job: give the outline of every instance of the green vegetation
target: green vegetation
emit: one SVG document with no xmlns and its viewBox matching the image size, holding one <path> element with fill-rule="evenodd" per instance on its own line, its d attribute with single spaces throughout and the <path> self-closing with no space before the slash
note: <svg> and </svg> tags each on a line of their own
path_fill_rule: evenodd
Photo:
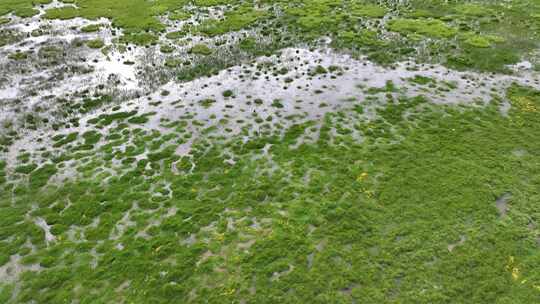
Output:
<svg viewBox="0 0 540 304">
<path fill-rule="evenodd" d="M 65 7 L 58 8 L 54 8 L 47 10 L 44 16 L 44 18 L 49 19 L 58 19 L 63 20 L 72 19 L 79 16 L 79 10 L 74 7 L 70 6 L 63 6 Z"/>
<path fill-rule="evenodd" d="M 87 41 L 87 46 L 94 49 L 100 49 L 105 45 L 104 41 L 98 38 L 99 39 L 95 39 Z"/>
<path fill-rule="evenodd" d="M 212 50 L 206 45 L 202 44 L 197 44 L 190 49 L 190 53 L 198 55 L 208 55 L 212 54 Z"/>
<path fill-rule="evenodd" d="M 199 31 L 209 36 L 213 36 L 220 35 L 233 31 L 237 31 L 247 27 L 251 25 L 264 16 L 266 12 L 257 10 L 250 6 L 240 6 L 239 8 L 233 11 L 226 13 L 224 20 L 210 20 L 204 23 L 199 26 Z"/>
<path fill-rule="evenodd" d="M 33 190 L 36 190 L 46 185 L 50 177 L 56 173 L 57 171 L 55 165 L 51 164 L 46 164 L 32 172 L 29 177 L 29 188 Z"/>
<path fill-rule="evenodd" d="M 43 7 L 52 0 L 0 0 L 0 52 L 5 55 L 0 83 L 0 303 L 472 303 L 540 303 L 540 93 L 536 68 L 540 67 L 540 0 L 477 1 L 225 0 L 62 0 L 59 7 Z M 57 24 L 71 24 L 59 30 Z"/>
<path fill-rule="evenodd" d="M 199 104 L 205 108 L 208 108 L 212 106 L 216 101 L 217 100 L 211 99 L 204 99 L 199 101 Z"/>
<path fill-rule="evenodd" d="M 85 33 L 89 33 L 96 32 L 101 28 L 101 25 L 99 24 L 91 24 L 93 25 L 88 25 L 81 28 L 81 31 Z"/>
<path fill-rule="evenodd" d="M 73 181 L 54 186 L 47 183 L 64 161 L 20 170 L 29 173 L 27 192 L 22 181 L 13 206 L 9 195 L 2 195 L 2 252 L 23 254 L 23 263 L 38 263 L 44 268 L 41 272 L 27 271 L 20 277 L 21 289 L 14 302 L 43 302 L 61 299 L 110 302 L 122 299 L 136 303 L 182 301 L 218 303 L 236 301 L 301 303 L 315 299 L 321 302 L 369 302 L 390 303 L 395 299 L 405 303 L 452 303 L 484 303 L 503 299 L 517 304 L 540 300 L 540 282 L 537 232 L 529 225 L 538 223 L 538 169 L 540 92 L 514 84 L 506 93 L 513 106 L 507 116 L 500 115 L 498 96 L 486 106 L 438 106 L 421 97 L 400 100 L 377 108 L 377 121 L 368 121 L 357 111 L 343 111 L 327 114 L 316 142 L 294 145 L 315 122 L 293 125 L 281 135 L 253 136 L 246 142 L 239 136 L 205 147 L 205 137 L 198 138 L 188 158 L 176 156 L 173 141 L 180 133 L 165 135 L 157 131 L 123 130 L 118 124 L 105 139 L 97 129 L 81 134 L 86 144 L 104 144 L 90 149 L 87 162 L 79 162 L 75 169 L 83 174 Z M 125 164 L 118 175 L 103 180 L 97 174 L 109 155 Z M 46 241 L 43 230 L 24 217 L 28 211 L 31 218 L 44 218 L 56 240 Z M 84 231 L 85 238 L 73 243 L 68 236 L 75 227 Z M 237 155 L 235 165 L 223 165 L 226 149 Z M 503 213 L 496 204 L 507 192 L 512 197 Z M 31 253 L 20 246 L 27 237 L 38 248 Z M 257 157 L 269 143 L 272 159 Z M 133 144 L 123 149 L 113 148 L 126 140 Z M 64 156 L 67 162 L 81 153 L 74 151 Z M 363 142 L 358 142 L 350 131 L 362 133 Z M 131 223 L 125 230 L 120 228 L 126 215 Z M 67 135 L 57 135 L 55 142 L 66 140 Z M 427 78 L 415 77 L 418 83 L 428 83 Z M 117 113 L 115 117 L 142 117 Z M 108 116 L 101 116 L 100 120 L 114 121 Z M 180 173 L 173 175 L 172 163 Z"/>
<path fill-rule="evenodd" d="M 28 58 L 28 53 L 24 52 L 14 52 L 16 53 L 11 53 L 8 57 L 9 59 L 19 61 L 24 60 Z"/>
<path fill-rule="evenodd" d="M 186 20 L 198 12 L 203 12 L 210 6 L 227 5 L 222 18 L 204 18 L 199 25 L 184 25 L 181 29 L 165 34 L 168 39 L 175 40 L 199 34 L 212 37 L 225 35 L 231 32 L 250 29 L 263 36 L 276 35 L 277 40 L 283 44 L 298 42 L 314 43 L 322 36 L 334 37 L 332 47 L 349 49 L 354 53 L 366 54 L 373 60 L 383 64 L 389 64 L 412 57 L 422 60 L 435 61 L 458 69 L 474 69 L 483 71 L 508 72 L 506 65 L 519 62 L 521 56 L 527 55 L 538 46 L 540 28 L 540 20 L 534 12 L 540 9 L 540 3 L 534 0 L 512 0 L 513 6 L 498 1 L 487 3 L 482 2 L 456 1 L 450 3 L 443 1 L 410 1 L 405 4 L 381 1 L 375 4 L 370 1 L 331 0 L 309 1 L 277 1 L 269 6 L 265 1 L 261 6 L 253 1 L 194 1 L 196 8 L 188 9 L 190 1 L 102 0 L 72 0 L 63 7 L 48 9 L 42 18 L 55 19 L 68 19 L 81 16 L 92 20 L 102 17 L 111 19 L 114 27 L 122 28 L 124 33 L 118 42 L 142 45 L 156 45 L 160 35 L 166 28 L 159 18 L 166 16 L 171 20 Z M 9 12 L 21 15 L 32 15 L 38 12 L 33 5 L 47 3 L 51 0 L 33 1 L 19 1 L 7 0 L 0 4 L 0 16 Z M 90 25 L 80 30 L 91 32 L 97 31 L 99 25 Z M 253 50 L 245 41 L 241 46 L 245 50 Z M 163 46 L 162 51 L 167 53 L 173 50 L 168 46 Z M 387 35 L 388 31 L 400 34 L 399 40 L 395 35 Z M 425 57 L 423 48 L 427 48 L 429 56 Z M 388 20 L 382 17 L 393 15 Z"/>
<path fill-rule="evenodd" d="M 222 95 L 227 98 L 228 97 L 232 97 L 234 94 L 235 93 L 231 90 L 226 90 L 222 92 Z"/>
<path fill-rule="evenodd" d="M 353 4 L 351 10 L 352 16 L 366 17 L 377 18 L 381 18 L 385 16 L 387 12 L 387 8 L 376 5 L 368 4 Z"/>
<path fill-rule="evenodd" d="M 19 17 L 30 17 L 35 15 L 40 12 L 34 8 L 34 5 L 41 4 L 48 4 L 52 2 L 52 0 L 3 0 L 0 4 L 0 16 L 5 14 L 12 13 Z"/>
<path fill-rule="evenodd" d="M 396 19 L 389 22 L 388 27 L 390 30 L 404 34 L 417 34 L 424 35 L 429 37 L 438 38 L 450 38 L 454 36 L 457 32 L 457 30 L 447 25 L 443 22 L 439 20 L 432 20 L 410 19 Z"/>
</svg>

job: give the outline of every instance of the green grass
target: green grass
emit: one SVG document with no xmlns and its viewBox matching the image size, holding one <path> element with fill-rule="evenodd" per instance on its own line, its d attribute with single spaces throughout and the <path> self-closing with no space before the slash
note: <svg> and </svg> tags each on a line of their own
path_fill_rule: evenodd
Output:
<svg viewBox="0 0 540 304">
<path fill-rule="evenodd" d="M 44 18 L 49 19 L 58 19 L 63 20 L 72 19 L 76 17 L 80 16 L 79 10 L 74 7 L 70 6 L 66 6 L 64 7 L 58 8 L 54 8 L 47 10 L 44 16 Z"/>
<path fill-rule="evenodd" d="M 104 41 L 98 38 L 99 39 L 95 39 L 87 41 L 86 44 L 89 48 L 97 49 L 101 49 L 105 44 Z"/>
<path fill-rule="evenodd" d="M 249 6 L 241 6 L 235 10 L 230 12 L 226 12 L 224 20 L 210 20 L 201 24 L 198 29 L 202 33 L 209 36 L 215 36 L 224 34 L 233 31 L 237 31 L 247 27 L 251 25 L 261 18 L 265 16 L 265 12 L 257 10 L 252 7 L 248 5 Z"/>
<path fill-rule="evenodd" d="M 20 61 L 24 60 L 28 58 L 28 53 L 24 52 L 16 52 L 8 55 L 8 58 L 12 60 L 19 61 Z"/>
<path fill-rule="evenodd" d="M 396 19 L 389 22 L 388 27 L 390 30 L 404 34 L 417 34 L 435 38 L 450 38 L 456 35 L 457 30 L 449 26 L 443 22 L 439 20 L 406 19 Z"/>
<path fill-rule="evenodd" d="M 498 98 L 486 107 L 433 105 L 423 98 L 403 99 L 379 109 L 376 121 L 368 122 L 355 111 L 336 112 L 326 116 L 317 141 L 293 148 L 295 143 L 315 122 L 291 126 L 283 135 L 253 136 L 246 143 L 241 136 L 204 146 L 204 138 L 197 139 L 188 158 L 175 156 L 176 145 L 168 143 L 176 137 L 154 132 L 125 132 L 127 137 L 145 151 L 155 140 L 158 148 L 130 166 L 108 180 L 102 180 L 91 174 L 57 186 L 47 185 L 49 178 L 58 172 L 57 165 L 43 165 L 30 174 L 28 191 L 16 196 L 17 204 L 0 204 L 6 219 L 0 222 L 1 245 L 12 244 L 8 252 L 20 252 L 27 235 L 39 248 L 23 258 L 28 263 L 40 263 L 44 269 L 40 272 L 26 271 L 19 279 L 22 285 L 15 302 L 53 302 L 69 300 L 112 302 L 123 300 L 135 303 L 166 303 L 171 301 L 216 303 L 244 301 L 260 303 L 351 302 L 384 303 L 485 303 L 493 302 L 530 303 L 540 299 L 540 264 L 536 230 L 528 228 L 529 223 L 538 223 L 538 171 L 540 93 L 527 87 L 513 86 L 507 92 L 513 106 L 506 118 L 498 112 Z M 30 215 L 45 219 L 57 239 L 46 247 L 42 230 L 24 219 L 24 215 L 35 202 L 38 206 Z M 107 161 L 99 155 L 101 148 L 90 153 L 92 161 L 75 167 L 81 172 L 93 172 Z M 109 237 L 119 233 L 115 228 L 136 202 L 140 209 L 129 212 L 131 225 L 116 240 Z M 499 215 L 495 201 L 505 193 L 512 195 L 506 216 Z M 79 227 L 85 231 L 85 239 L 75 244 L 67 236 L 69 227 Z M 267 144 L 271 144 L 272 165 L 276 170 L 268 171 L 270 160 L 256 158 Z M 224 165 L 224 148 L 238 156 L 234 165 Z M 95 143 L 101 138 L 96 130 L 82 134 L 86 141 Z M 362 134 L 364 142 L 356 141 L 345 129 L 355 129 Z M 178 210 L 172 217 L 163 216 L 171 206 Z M 196 236 L 192 245 L 182 243 L 192 234 Z M 182 174 L 173 174 L 170 167 L 174 162 Z M 143 155 L 135 146 L 126 153 Z M 143 229 L 150 238 L 144 239 L 136 234 Z M 108 136 L 104 144 L 112 143 L 114 136 Z M 118 288 L 129 280 L 129 289 Z M 99 225 L 86 227 L 99 218 Z M 127 160 L 132 156 L 117 154 Z M 332 135 L 331 129 L 342 130 Z"/>
<path fill-rule="evenodd" d="M 514 83 L 503 96 L 492 95 L 489 104 L 453 105 L 435 104 L 424 96 L 402 97 L 406 90 L 390 80 L 383 87 L 357 87 L 369 96 L 364 100 L 354 95 L 322 118 L 299 123 L 283 109 L 301 104 L 291 98 L 275 99 L 271 96 L 243 98 L 243 90 L 227 83 L 214 91 L 215 99 L 202 94 L 198 100 L 178 99 L 173 112 L 182 116 L 163 115 L 157 128 L 143 98 L 148 98 L 151 110 L 170 105 L 155 94 L 145 95 L 128 111 L 113 103 L 117 93 L 90 87 L 64 101 L 72 124 L 84 126 L 80 132 L 60 127 L 49 130 L 14 158 L 10 153 L 18 133 L 2 132 L 0 163 L 0 267 L 20 256 L 19 266 L 40 265 L 40 272 L 25 267 L 20 274 L 8 273 L 9 280 L 0 283 L 0 303 L 475 303 L 540 303 L 540 191 L 540 91 Z M 214 74 L 224 69 L 292 45 L 317 48 L 319 37 L 332 37 L 331 47 L 354 56 L 365 55 L 386 65 L 409 58 L 466 70 L 508 73 L 506 66 L 517 62 L 537 48 L 540 3 L 535 0 L 513 0 L 510 6 L 501 2 L 439 1 L 408 1 L 406 7 L 393 1 L 297 0 L 290 1 L 182 0 L 73 0 L 75 7 L 48 10 L 43 19 L 107 18 L 124 33 L 112 43 L 136 43 L 168 54 L 162 64 L 182 82 Z M 225 5 L 223 18 L 207 19 L 166 34 L 161 18 L 184 20 L 215 5 Z M 182 113 L 187 105 L 211 111 L 248 102 L 253 116 L 197 118 L 197 111 Z M 1 1 L 0 15 L 32 16 L 43 1 Z M 423 76 L 421 72 L 405 80 L 417 90 L 432 88 L 451 91 L 458 85 Z M 311 61 L 305 77 L 331 78 L 349 68 Z M 294 66 L 272 66 L 270 75 L 296 86 Z M 43 47 L 36 54 L 41 58 L 54 60 L 63 50 Z M 7 58 L 30 62 L 34 54 L 14 51 Z M 334 105 L 331 100 L 320 101 L 304 98 L 316 108 Z M 37 129 L 39 116 L 26 115 L 27 125 Z M 102 39 L 88 40 L 87 47 L 103 48 Z M 99 25 L 73 29 L 88 33 L 99 31 Z M 226 42 L 226 34 L 244 30 L 248 32 Z M 183 53 L 191 34 L 202 35 Z M 508 101 L 512 107 L 503 116 L 501 106 Z M 54 239 L 44 230 L 39 221 L 45 221 Z M 176 92 L 162 91 L 161 96 L 173 97 Z M 315 86 L 309 92 L 324 92 Z M 233 120 L 240 131 L 232 131 Z"/>
<path fill-rule="evenodd" d="M 277 35 L 282 42 L 289 41 L 313 43 L 322 36 L 333 37 L 333 47 L 366 54 L 373 60 L 383 64 L 389 64 L 412 57 L 422 57 L 418 47 L 438 48 L 438 54 L 418 59 L 434 61 L 454 68 L 496 72 L 508 72 L 505 66 L 519 62 L 521 56 L 526 56 L 538 46 L 540 23 L 536 10 L 540 9 L 540 4 L 535 0 L 512 0 L 512 6 L 497 2 L 483 3 L 473 3 L 461 0 L 450 3 L 439 1 L 413 1 L 408 4 L 360 2 L 347 0 L 311 1 L 276 1 L 273 7 L 258 5 L 252 1 L 194 1 L 196 8 L 187 9 L 190 1 L 160 0 L 156 1 L 138 0 L 74 0 L 75 7 L 68 4 L 64 7 L 48 9 L 43 18 L 54 19 L 66 19 L 81 17 L 93 20 L 101 17 L 110 18 L 114 27 L 121 28 L 124 33 L 118 41 L 143 45 L 155 45 L 166 26 L 159 19 L 166 16 L 173 20 L 187 20 L 194 12 L 206 10 L 210 6 L 228 4 L 221 19 L 204 19 L 199 25 L 186 25 L 181 29 L 167 34 L 168 39 L 174 40 L 194 34 L 212 37 L 224 35 L 236 31 L 252 29 L 261 36 Z M 18 1 L 8 0 L 0 4 L 0 16 L 9 12 L 24 16 L 37 13 L 32 4 L 48 3 L 50 0 L 36 1 Z M 386 35 L 388 31 L 398 33 L 400 37 Z M 388 20 L 382 18 L 391 14 L 396 16 Z M 89 26 L 87 30 L 97 31 L 96 26 Z M 165 47 L 162 51 L 167 52 L 173 49 Z M 249 44 L 243 46 L 250 50 Z"/>
<path fill-rule="evenodd" d="M 196 55 L 204 55 L 206 56 L 212 54 L 212 51 L 207 45 L 203 44 L 197 44 L 192 47 L 189 52 Z"/>
<path fill-rule="evenodd" d="M 5 0 L 0 3 L 0 16 L 8 13 L 12 13 L 17 16 L 22 17 L 27 17 L 34 16 L 40 12 L 38 10 L 34 9 L 34 5 L 39 4 L 48 4 L 52 2 L 52 0 Z"/>
<path fill-rule="evenodd" d="M 99 31 L 102 26 L 103 25 L 97 24 L 91 24 L 93 25 L 88 25 L 81 28 L 81 32 L 88 33 L 96 32 Z"/>
</svg>

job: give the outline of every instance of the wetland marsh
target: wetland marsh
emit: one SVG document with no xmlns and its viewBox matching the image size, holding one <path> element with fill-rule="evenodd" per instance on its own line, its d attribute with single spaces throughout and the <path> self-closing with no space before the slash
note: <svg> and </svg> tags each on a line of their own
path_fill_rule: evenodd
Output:
<svg viewBox="0 0 540 304">
<path fill-rule="evenodd" d="M 540 0 L 471 1 L 353 0 L 0 0 L 0 303 L 539 303 L 540 298 Z"/>
</svg>

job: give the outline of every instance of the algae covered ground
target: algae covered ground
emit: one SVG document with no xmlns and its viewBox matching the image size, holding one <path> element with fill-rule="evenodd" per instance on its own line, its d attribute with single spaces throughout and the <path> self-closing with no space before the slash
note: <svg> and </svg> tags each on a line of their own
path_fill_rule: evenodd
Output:
<svg viewBox="0 0 540 304">
<path fill-rule="evenodd" d="M 540 0 L 475 1 L 219 0 L 0 0 L 0 303 L 520 303 L 540 303 Z"/>
</svg>

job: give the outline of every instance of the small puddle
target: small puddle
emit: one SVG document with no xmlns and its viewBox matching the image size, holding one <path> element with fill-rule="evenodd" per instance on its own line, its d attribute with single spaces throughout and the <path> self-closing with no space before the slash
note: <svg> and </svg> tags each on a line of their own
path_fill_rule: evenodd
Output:
<svg viewBox="0 0 540 304">
<path fill-rule="evenodd" d="M 448 245 L 447 248 L 449 252 L 451 252 L 458 246 L 460 246 L 464 244 L 466 240 L 466 236 L 462 235 L 461 234 L 460 239 L 458 242 L 451 244 Z"/>
<path fill-rule="evenodd" d="M 505 217 L 509 209 L 508 204 L 510 201 L 512 197 L 511 193 L 505 193 L 496 199 L 496 207 L 499 213 L 500 217 Z"/>
<path fill-rule="evenodd" d="M 270 277 L 270 281 L 277 281 L 282 277 L 291 273 L 294 269 L 294 265 L 289 264 L 288 267 L 289 265 L 288 269 L 281 272 L 274 272 L 271 278 Z"/>
<path fill-rule="evenodd" d="M 536 243 L 539 248 L 540 246 L 540 233 L 538 233 L 536 229 L 537 227 L 537 226 L 534 222 L 530 222 L 527 226 L 528 229 L 531 233 L 536 234 Z"/>
<path fill-rule="evenodd" d="M 36 217 L 35 224 L 44 230 L 46 243 L 48 245 L 53 242 L 56 241 L 56 237 L 50 232 L 50 228 L 51 226 L 47 224 L 45 220 L 42 218 L 38 217 L 37 219 Z"/>
</svg>

